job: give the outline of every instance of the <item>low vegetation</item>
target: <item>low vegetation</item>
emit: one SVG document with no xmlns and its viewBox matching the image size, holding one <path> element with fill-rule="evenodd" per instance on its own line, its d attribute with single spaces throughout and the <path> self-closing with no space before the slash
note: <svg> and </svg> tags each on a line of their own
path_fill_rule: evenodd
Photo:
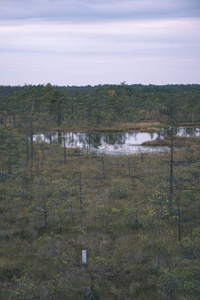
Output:
<svg viewBox="0 0 200 300">
<path fill-rule="evenodd" d="M 199 200 L 200 162 L 200 146 L 198 138 L 186 139 L 167 137 L 169 149 L 166 153 L 154 154 L 137 154 L 124 156 L 98 155 L 89 152 L 84 154 L 78 149 L 65 149 L 59 144 L 34 143 L 32 136 L 43 120 L 30 115 L 25 121 L 20 114 L 13 115 L 13 111 L 7 110 L 7 116 L 4 110 L 0 131 L 0 150 L 1 160 L 0 183 L 0 235 L 1 239 L 0 252 L 0 299 L 74 299 L 79 300 L 142 299 L 176 299 L 180 300 L 199 299 L 200 287 L 200 204 Z M 55 126 L 54 120 L 45 116 L 42 123 L 49 124 L 51 129 Z M 157 121 L 146 126 L 149 130 L 161 130 Z M 140 119 L 140 125 L 135 123 L 126 125 L 129 130 L 135 130 L 137 126 L 145 128 Z M 83 264 L 81 258 L 82 250 L 87 250 L 87 263 Z M 111 128 L 119 127 L 123 123 L 112 123 Z M 170 116 L 169 121 L 175 121 Z"/>
</svg>

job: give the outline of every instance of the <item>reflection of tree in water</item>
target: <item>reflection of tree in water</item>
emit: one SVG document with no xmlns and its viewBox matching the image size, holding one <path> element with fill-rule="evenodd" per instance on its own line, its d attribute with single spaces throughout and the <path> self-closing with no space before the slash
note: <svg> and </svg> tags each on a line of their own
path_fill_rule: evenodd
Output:
<svg viewBox="0 0 200 300">
<path fill-rule="evenodd" d="M 184 136 L 199 136 L 200 130 L 199 132 L 199 128 L 189 127 L 176 127 L 178 128 L 174 128 L 174 133 L 175 135 Z"/>
<path fill-rule="evenodd" d="M 70 145 L 71 141 L 71 133 L 62 133 L 63 145 L 63 147 L 65 143 L 65 146 Z"/>
<path fill-rule="evenodd" d="M 154 138 L 154 133 L 150 133 L 151 140 L 155 139 Z"/>
<path fill-rule="evenodd" d="M 133 136 L 136 142 L 137 140 L 137 136 L 139 132 L 135 132 L 130 135 Z"/>
<path fill-rule="evenodd" d="M 157 134 L 157 138 L 155 139 L 159 140 L 163 138 L 163 136 L 162 132 L 158 132 Z"/>
<path fill-rule="evenodd" d="M 43 135 L 44 137 L 44 142 L 51 143 L 52 141 L 52 134 L 51 133 L 47 133 Z"/>
<path fill-rule="evenodd" d="M 50 142 L 57 142 L 58 137 L 58 133 L 51 133 L 50 136 Z"/>
<path fill-rule="evenodd" d="M 58 132 L 58 143 L 62 144 L 62 133 L 60 132 Z"/>
<path fill-rule="evenodd" d="M 171 130 L 168 126 L 161 131 L 157 133 L 152 133 L 152 134 L 136 132 L 126 133 L 121 132 L 119 133 L 100 133 L 94 132 L 80 133 L 64 132 L 52 133 L 38 134 L 34 135 L 34 141 L 40 142 L 55 143 L 59 143 L 68 147 L 75 147 L 99 149 L 107 151 L 114 151 L 119 148 L 121 149 L 124 148 L 123 152 L 124 151 L 133 151 L 133 147 L 136 145 L 135 140 L 140 144 L 143 140 L 158 139 L 162 139 L 167 134 L 171 134 Z M 200 136 L 200 128 L 184 127 L 174 128 L 174 134 L 181 136 Z"/>
<path fill-rule="evenodd" d="M 77 134 L 77 135 L 79 143 L 82 147 L 87 147 L 88 145 L 87 137 L 87 133 L 81 133 Z"/>
<path fill-rule="evenodd" d="M 105 143 L 109 145 L 121 145 L 125 144 L 126 138 L 126 134 L 124 133 L 116 133 L 112 134 L 102 134 L 102 138 Z"/>
<path fill-rule="evenodd" d="M 40 142 L 38 143 L 44 142 L 44 135 L 42 134 L 37 134 L 33 136 L 34 143 L 35 142 Z M 29 139 L 30 141 L 30 137 L 29 135 Z"/>
<path fill-rule="evenodd" d="M 102 138 L 100 133 L 93 133 L 89 132 L 89 133 L 84 134 L 84 141 L 83 141 L 86 146 L 90 148 L 90 147 L 98 149 L 97 148 L 102 145 L 101 140 Z"/>
<path fill-rule="evenodd" d="M 186 135 L 189 136 L 199 136 L 200 131 L 199 130 L 198 128 L 193 128 L 189 127 L 191 128 L 186 128 Z"/>
<path fill-rule="evenodd" d="M 78 142 L 78 134 L 76 133 L 72 133 L 74 132 L 70 133 L 69 140 L 70 145 L 74 147 L 75 146 L 77 146 Z"/>
<path fill-rule="evenodd" d="M 65 143 L 66 148 L 67 146 L 71 146 L 73 147 L 77 145 L 78 141 L 76 135 L 77 134 L 71 133 L 62 133 L 61 135 L 62 143 L 63 147 Z"/>
<path fill-rule="evenodd" d="M 101 146 L 101 135 L 98 133 L 90 133 L 90 145 L 94 148 L 99 148 L 97 147 Z"/>
<path fill-rule="evenodd" d="M 163 128 L 161 132 L 161 137 L 164 138 L 166 136 L 171 136 L 173 132 L 173 135 L 177 135 L 177 128 L 173 127 L 174 128 L 170 127 L 165 127 L 167 128 Z"/>
</svg>

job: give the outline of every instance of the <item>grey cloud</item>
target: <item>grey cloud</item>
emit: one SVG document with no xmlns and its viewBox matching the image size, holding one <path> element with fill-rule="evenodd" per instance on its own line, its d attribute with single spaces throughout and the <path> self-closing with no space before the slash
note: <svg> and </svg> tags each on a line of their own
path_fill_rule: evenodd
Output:
<svg viewBox="0 0 200 300">
<path fill-rule="evenodd" d="M 196 82 L 199 77 L 200 63 L 199 56 L 200 42 L 199 38 L 200 22 L 200 0 L 194 0 L 65 0 L 0 0 L 0 62 L 1 68 L 0 81 L 4 84 L 24 84 L 28 80 L 30 84 L 48 82 L 59 84 L 94 84 L 126 81 L 132 83 L 136 79 L 140 82 L 164 83 L 177 82 L 177 78 L 181 79 L 182 83 Z"/>
<path fill-rule="evenodd" d="M 189 56 L 195 56 L 196 49 L 199 49 L 200 45 L 195 33 L 196 27 L 200 25 L 198 21 L 177 19 L 178 20 L 163 20 L 159 21 L 155 20 L 143 22 L 108 22 L 103 24 L 99 23 L 87 24 L 75 24 L 72 26 L 66 23 L 47 23 L 21 22 L 17 25 L 0 28 L 0 38 L 2 41 L 0 49 L 5 52 L 12 51 L 21 51 L 56 54 L 61 53 L 69 54 L 72 53 L 82 56 L 86 54 L 89 55 L 113 55 L 117 54 L 123 57 L 128 55 L 136 57 L 143 57 L 151 55 L 156 56 L 164 55 L 168 56 L 170 55 L 177 56 L 181 53 L 185 53 Z"/>
<path fill-rule="evenodd" d="M 5 20 L 22 19 L 33 19 L 56 20 L 60 19 L 72 22 L 79 20 L 80 21 L 100 21 L 112 19 L 113 20 L 126 19 L 142 19 L 157 18 L 184 17 L 199 17 L 200 13 L 200 2 L 196 0 L 170 0 L 166 1 L 156 0 L 98 0 L 41 0 L 1 0 L 0 5 L 0 18 Z"/>
</svg>

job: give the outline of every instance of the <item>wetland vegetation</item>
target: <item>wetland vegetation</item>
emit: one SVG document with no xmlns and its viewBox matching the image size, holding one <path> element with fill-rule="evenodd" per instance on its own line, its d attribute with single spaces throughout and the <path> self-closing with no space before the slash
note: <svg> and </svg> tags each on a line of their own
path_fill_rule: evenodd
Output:
<svg viewBox="0 0 200 300">
<path fill-rule="evenodd" d="M 0 235 L 1 239 L 0 282 L 0 299 L 70 299 L 74 300 L 147 299 L 176 299 L 180 300 L 199 299 L 200 284 L 200 147 L 199 136 L 187 137 L 175 136 L 177 126 L 187 126 L 200 127 L 200 85 L 151 86 L 133 85 L 109 85 L 93 87 L 57 87 L 49 84 L 45 86 L 0 87 L 0 153 L 1 159 L 0 182 Z M 79 147 L 66 148 L 66 136 L 61 132 L 88 132 L 87 139 L 92 132 L 130 132 L 139 131 L 152 133 L 157 132 L 163 135 L 162 143 L 167 149 L 161 153 L 149 153 L 137 152 L 119 156 L 102 153 L 97 155 L 92 151 L 81 152 Z M 46 133 L 48 139 L 50 132 L 58 133 L 56 143 L 36 142 L 36 134 Z M 83 249 L 87 250 L 87 264 L 81 264 L 81 253 Z"/>
</svg>

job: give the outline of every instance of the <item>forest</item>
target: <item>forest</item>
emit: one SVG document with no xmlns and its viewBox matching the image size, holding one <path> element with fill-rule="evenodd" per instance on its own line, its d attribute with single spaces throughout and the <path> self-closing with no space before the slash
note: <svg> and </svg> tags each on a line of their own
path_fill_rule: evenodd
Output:
<svg viewBox="0 0 200 300">
<path fill-rule="evenodd" d="M 0 86 L 0 155 L 1 159 L 0 180 L 0 299 L 24 299 L 120 300 L 139 299 L 199 300 L 200 287 L 200 137 L 181 137 L 175 135 L 175 128 L 179 126 L 200 128 L 200 85 L 169 85 L 161 86 L 136 84 L 131 86 L 123 82 L 119 85 L 77 86 L 54 86 L 49 83 L 45 85 Z M 152 142 L 155 146 L 161 144 L 167 147 L 166 151 L 159 153 L 138 153 L 126 155 L 117 155 L 97 154 L 92 151 L 82 152 L 80 148 L 66 148 L 59 141 L 48 143 L 34 141 L 35 133 L 49 133 L 58 132 L 59 140 L 65 142 L 62 132 L 130 132 L 128 131 L 155 132 L 162 132 L 165 138 Z M 82 263 L 82 249 L 87 251 L 87 263 Z"/>
</svg>

